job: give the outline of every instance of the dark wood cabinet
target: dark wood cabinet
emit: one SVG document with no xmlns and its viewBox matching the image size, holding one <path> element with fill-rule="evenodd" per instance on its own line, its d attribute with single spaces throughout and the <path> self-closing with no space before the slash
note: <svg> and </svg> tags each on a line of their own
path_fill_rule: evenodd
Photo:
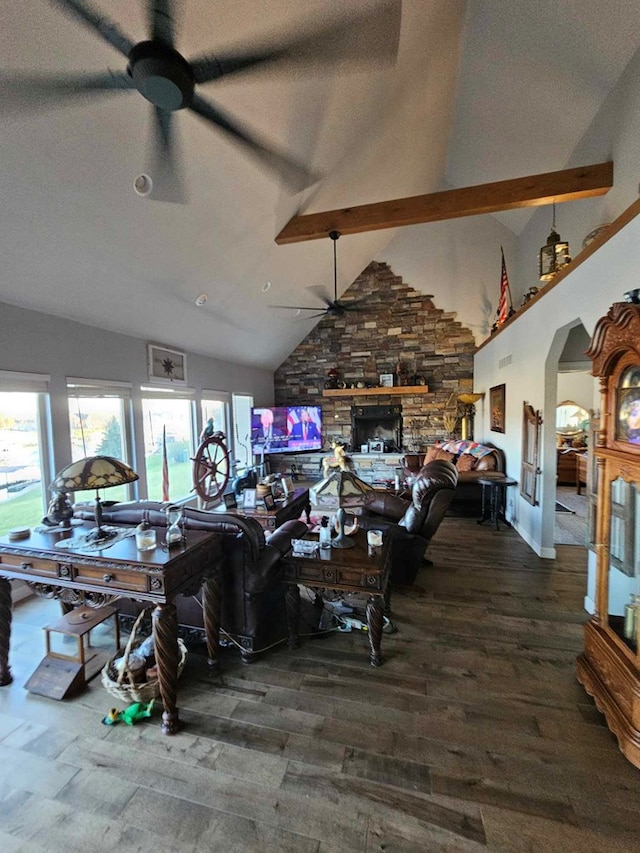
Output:
<svg viewBox="0 0 640 853">
<path fill-rule="evenodd" d="M 558 449 L 557 454 L 557 485 L 563 485 L 576 486 L 578 472 L 577 468 L 580 451 L 573 449 Z"/>
</svg>

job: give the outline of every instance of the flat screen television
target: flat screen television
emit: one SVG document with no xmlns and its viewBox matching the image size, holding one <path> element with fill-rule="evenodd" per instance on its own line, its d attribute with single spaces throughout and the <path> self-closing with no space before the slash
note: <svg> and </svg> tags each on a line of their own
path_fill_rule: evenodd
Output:
<svg viewBox="0 0 640 853">
<path fill-rule="evenodd" d="M 252 452 L 258 456 L 276 453 L 296 453 L 321 450 L 323 445 L 322 434 L 322 410 L 320 406 L 288 406 L 284 407 L 258 407 L 251 409 L 251 442 Z"/>
</svg>

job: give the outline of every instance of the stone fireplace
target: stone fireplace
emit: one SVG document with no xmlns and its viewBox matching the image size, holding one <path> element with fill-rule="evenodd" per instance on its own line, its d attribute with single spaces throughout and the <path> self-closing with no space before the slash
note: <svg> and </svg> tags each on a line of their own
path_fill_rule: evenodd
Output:
<svg viewBox="0 0 640 853">
<path fill-rule="evenodd" d="M 473 357 L 476 347 L 473 333 L 457 321 L 455 313 L 438 309 L 431 298 L 415 290 L 384 263 L 372 262 L 341 297 L 356 300 L 361 308 L 358 312 L 349 312 L 345 318 L 323 318 L 274 373 L 274 399 L 276 405 L 322 405 L 325 451 L 333 439 L 348 444 L 356 453 L 372 437 L 400 444 L 408 439 L 412 450 L 423 449 L 448 435 L 443 416 L 452 413 L 458 394 L 473 390 Z M 360 402 L 394 408 L 401 403 L 401 433 L 395 424 L 368 418 L 355 431 L 352 414 Z M 380 375 L 398 373 L 399 364 L 404 375 L 412 380 L 404 392 L 397 387 L 385 389 L 379 385 Z M 328 371 L 335 369 L 340 373 L 338 389 L 327 387 Z"/>
<path fill-rule="evenodd" d="M 399 452 L 402 447 L 402 405 L 364 405 L 364 406 L 351 406 L 351 442 L 352 452 L 360 452 L 362 445 L 368 445 L 370 440 L 383 441 L 383 452 Z"/>
</svg>

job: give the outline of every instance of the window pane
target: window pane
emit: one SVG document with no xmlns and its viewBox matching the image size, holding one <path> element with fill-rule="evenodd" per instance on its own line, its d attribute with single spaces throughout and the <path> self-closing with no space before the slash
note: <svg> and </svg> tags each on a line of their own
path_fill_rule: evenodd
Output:
<svg viewBox="0 0 640 853">
<path fill-rule="evenodd" d="M 233 394 L 232 402 L 233 408 L 234 434 L 232 443 L 233 451 L 233 457 L 239 461 L 241 468 L 245 466 L 250 466 L 253 461 L 250 444 L 251 432 L 251 409 L 253 405 L 253 397 L 249 395 L 237 394 Z"/>
<path fill-rule="evenodd" d="M 123 399 L 116 397 L 103 397 L 77 396 L 68 398 L 72 454 L 72 461 L 96 455 L 111 456 L 126 462 L 128 461 L 125 448 L 124 431 L 124 410 Z M 105 500 L 124 501 L 130 498 L 129 486 L 119 486 L 102 491 L 101 497 Z M 95 491 L 78 491 L 71 497 L 76 502 L 89 501 L 95 499 Z"/>
<path fill-rule="evenodd" d="M 203 429 L 207 427 L 209 419 L 213 419 L 213 431 L 221 431 L 225 433 L 225 436 L 228 440 L 227 430 L 228 432 L 227 419 L 227 404 L 219 400 L 203 400 L 201 404 L 202 410 L 202 419 Z"/>
<path fill-rule="evenodd" d="M 193 489 L 192 474 L 192 404 L 190 400 L 182 399 L 143 399 L 146 474 L 149 500 L 162 500 L 163 458 L 163 428 L 166 436 L 169 488 L 169 498 L 173 501 L 189 497 Z"/>
<path fill-rule="evenodd" d="M 4 535 L 12 528 L 22 526 L 33 526 L 39 523 L 44 515 L 46 490 L 41 465 L 42 453 L 39 440 L 38 393 L 0 392 L 0 535 Z"/>
</svg>

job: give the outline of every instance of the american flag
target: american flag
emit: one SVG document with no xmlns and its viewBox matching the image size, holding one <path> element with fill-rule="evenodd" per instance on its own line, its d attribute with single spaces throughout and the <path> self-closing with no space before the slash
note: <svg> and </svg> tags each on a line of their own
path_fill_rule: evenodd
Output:
<svg viewBox="0 0 640 853">
<path fill-rule="evenodd" d="M 163 424 L 162 453 L 163 453 L 162 464 L 162 500 L 166 502 L 170 500 L 169 493 L 169 477 L 167 453 L 166 438 L 166 428 Z"/>
<path fill-rule="evenodd" d="M 501 277 L 500 296 L 497 314 L 496 325 L 500 326 L 507 320 L 511 313 L 511 297 L 503 249 L 501 248 L 502 263 L 501 270 Z"/>
</svg>

